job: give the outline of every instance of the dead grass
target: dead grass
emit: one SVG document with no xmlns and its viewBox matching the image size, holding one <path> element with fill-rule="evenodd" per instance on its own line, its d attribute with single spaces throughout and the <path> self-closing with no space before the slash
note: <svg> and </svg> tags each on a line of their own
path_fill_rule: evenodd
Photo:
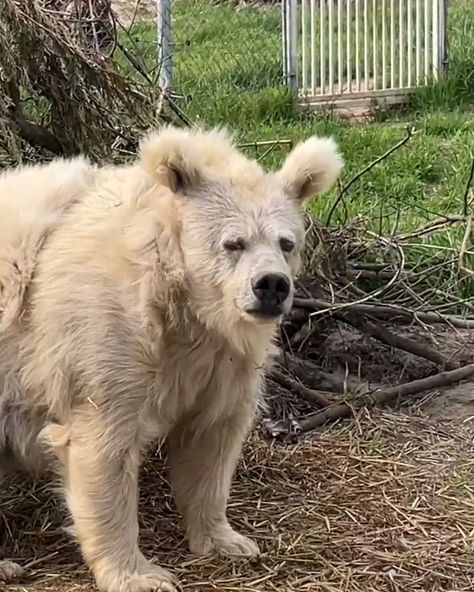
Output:
<svg viewBox="0 0 474 592">
<path fill-rule="evenodd" d="M 214 558 L 194 558 L 188 554 L 164 476 L 163 461 L 158 456 L 150 458 L 144 468 L 141 489 L 142 546 L 147 555 L 155 557 L 179 576 L 184 590 L 268 592 L 272 591 L 351 592 L 471 592 L 474 588 L 474 445 L 472 421 L 457 422 L 428 419 L 413 408 L 409 413 L 363 412 L 352 422 L 318 432 L 294 445 L 285 446 L 270 442 L 256 433 L 249 444 L 237 476 L 230 507 L 230 515 L 234 524 L 257 540 L 265 552 L 258 561 L 238 563 Z M 41 482 L 29 487 L 17 481 L 1 492 L 1 524 L 5 554 L 31 564 L 33 579 L 7 589 L 12 592 L 91 592 L 94 587 L 76 548 L 62 528 L 63 514 L 50 487 Z"/>
</svg>

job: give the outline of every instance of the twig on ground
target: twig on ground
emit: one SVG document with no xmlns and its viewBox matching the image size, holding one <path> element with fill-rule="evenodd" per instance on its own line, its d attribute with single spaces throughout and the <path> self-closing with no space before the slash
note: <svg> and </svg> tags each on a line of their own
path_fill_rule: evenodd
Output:
<svg viewBox="0 0 474 592">
<path fill-rule="evenodd" d="M 448 359 L 440 353 L 423 344 L 403 336 L 397 335 L 388 331 L 385 327 L 366 319 L 363 316 L 348 312 L 342 313 L 335 313 L 334 317 L 364 333 L 391 347 L 403 350 L 414 355 L 428 360 L 448 370 L 452 370 L 459 367 L 458 363 Z"/>
<path fill-rule="evenodd" d="M 329 406 L 331 402 L 325 395 L 313 389 L 311 389 L 305 386 L 300 382 L 292 378 L 288 375 L 274 368 L 270 374 L 270 378 L 291 392 L 300 396 L 305 400 L 318 406 L 323 408 Z"/>
<path fill-rule="evenodd" d="M 392 320 L 396 317 L 401 320 L 405 319 L 409 323 L 418 320 L 427 324 L 446 324 L 461 329 L 474 329 L 474 318 L 465 318 L 452 315 L 446 315 L 433 311 L 418 311 L 391 304 L 348 303 L 335 304 L 316 298 L 295 298 L 294 305 L 297 308 L 302 308 L 310 312 L 315 311 L 331 313 L 349 307 L 351 311 L 359 312 L 373 316 L 379 319 Z"/>
<path fill-rule="evenodd" d="M 356 281 L 361 279 L 376 280 L 391 280 L 397 271 L 388 269 L 386 265 L 386 269 L 378 271 L 376 270 L 360 269 L 356 269 L 349 267 L 346 269 L 345 274 L 349 280 Z"/>
<path fill-rule="evenodd" d="M 450 227 L 455 224 L 466 221 L 466 215 L 451 215 L 449 216 L 442 216 L 423 226 L 415 230 L 405 234 L 397 235 L 397 240 L 401 242 L 428 235 L 428 234 Z"/>
<path fill-rule="evenodd" d="M 376 235 L 370 231 L 366 231 L 370 236 L 376 238 L 378 242 L 394 249 L 398 256 L 398 267 L 389 281 L 384 285 L 370 293 L 363 292 L 363 296 L 357 300 L 343 303 L 333 304 L 329 304 L 326 309 L 319 309 L 313 310 L 310 314 L 311 317 L 331 312 L 334 310 L 339 310 L 356 306 L 372 300 L 380 298 L 384 294 L 397 284 L 403 272 L 405 265 L 405 255 L 401 246 L 397 243 L 390 239 Z"/>
<path fill-rule="evenodd" d="M 330 373 L 326 372 L 314 363 L 309 360 L 302 360 L 288 352 L 280 353 L 278 361 L 282 367 L 288 370 L 300 380 L 311 387 L 340 394 L 344 393 L 345 389 L 344 382 L 337 377 Z"/>
<path fill-rule="evenodd" d="M 474 363 L 449 371 L 444 371 L 429 377 L 408 382 L 397 386 L 380 389 L 372 393 L 367 393 L 359 397 L 350 404 L 345 402 L 328 407 L 308 416 L 291 419 L 290 421 L 284 420 L 273 423 L 270 427 L 271 434 L 275 437 L 293 432 L 307 432 L 326 423 L 351 416 L 355 409 L 366 408 L 387 403 L 397 398 L 421 393 L 429 390 L 448 386 L 469 378 L 474 375 Z"/>
</svg>

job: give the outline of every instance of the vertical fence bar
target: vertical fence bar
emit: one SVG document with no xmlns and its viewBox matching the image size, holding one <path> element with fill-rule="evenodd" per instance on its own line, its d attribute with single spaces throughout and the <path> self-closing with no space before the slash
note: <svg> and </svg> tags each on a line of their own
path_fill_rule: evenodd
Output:
<svg viewBox="0 0 474 592">
<path fill-rule="evenodd" d="M 171 36 L 172 32 L 171 25 L 171 0 L 156 0 L 157 22 L 158 59 L 159 69 L 159 84 L 163 93 L 168 93 L 172 86 L 172 63 Z"/>
<path fill-rule="evenodd" d="M 329 87 L 328 91 L 331 96 L 334 92 L 334 24 L 333 11 L 334 7 L 333 4 L 333 0 L 328 0 L 328 45 L 329 77 Z"/>
<path fill-rule="evenodd" d="M 395 87 L 395 6 L 394 4 L 395 0 L 390 0 L 390 87 L 393 88 Z"/>
<path fill-rule="evenodd" d="M 399 32 L 398 30 L 399 38 L 399 80 L 398 84 L 399 88 L 403 88 L 404 82 L 404 57 L 405 59 L 404 50 L 404 46 L 403 23 L 403 0 L 399 0 Z"/>
<path fill-rule="evenodd" d="M 337 49 L 338 83 L 339 93 L 343 93 L 343 53 L 342 40 L 343 30 L 342 11 L 343 9 L 341 0 L 337 0 Z"/>
<path fill-rule="evenodd" d="M 326 42 L 325 38 L 326 24 L 326 19 L 325 0 L 320 0 L 320 22 L 319 26 L 320 42 L 320 93 L 325 95 L 326 89 L 326 57 L 325 46 Z"/>
<path fill-rule="evenodd" d="M 432 15 L 432 75 L 434 80 L 438 80 L 439 70 L 439 31 L 439 4 L 438 0 L 433 0 Z"/>
<path fill-rule="evenodd" d="M 307 4 L 308 0 L 301 0 L 301 68 L 301 84 L 303 93 L 307 93 L 308 83 L 308 76 L 307 53 Z"/>
<path fill-rule="evenodd" d="M 316 62 L 317 58 L 316 51 L 316 23 L 315 4 L 316 0 L 311 0 L 310 9 L 310 36 L 311 68 L 311 92 L 314 94 L 316 91 L 317 82 L 316 79 Z"/>
<path fill-rule="evenodd" d="M 351 43 L 352 19 L 351 9 L 352 1 L 347 4 L 346 18 L 347 16 L 346 33 L 346 85 L 349 93 L 352 92 L 352 63 L 351 65 L 352 49 Z"/>
<path fill-rule="evenodd" d="M 387 49 L 387 34 L 386 19 L 387 15 L 386 10 L 386 0 L 382 0 L 382 10 L 381 14 L 382 22 L 382 80 L 382 89 L 386 90 L 387 86 L 387 61 L 386 57 Z"/>
<path fill-rule="evenodd" d="M 296 13 L 295 9 L 296 5 L 296 0 L 283 0 L 282 5 L 282 24 L 284 36 L 283 52 L 284 64 L 284 75 L 286 84 L 291 88 L 297 88 L 297 81 L 296 77 L 297 69 L 297 53 L 296 44 L 297 40 Z"/>
<path fill-rule="evenodd" d="M 288 57 L 288 83 L 291 89 L 298 90 L 298 67 L 297 44 L 297 0 L 288 0 L 287 19 L 289 36 Z"/>
<path fill-rule="evenodd" d="M 360 64 L 360 4 L 360 0 L 355 0 L 355 46 L 356 50 L 355 61 L 356 59 L 355 68 L 356 84 L 356 88 L 360 93 L 361 87 Z"/>
<path fill-rule="evenodd" d="M 421 69 L 421 55 L 422 51 L 421 36 L 422 31 L 421 26 L 421 5 L 420 7 L 421 0 L 416 0 L 415 15 L 415 29 L 416 33 L 415 48 L 416 53 L 415 56 L 415 63 L 416 85 L 420 85 Z"/>
<path fill-rule="evenodd" d="M 413 9 L 412 4 L 412 0 L 407 0 L 407 59 L 407 84 L 408 88 L 412 88 L 412 71 L 413 67 L 412 62 L 413 50 L 413 46 L 412 15 Z"/>
<path fill-rule="evenodd" d="M 424 71 L 425 83 L 427 82 L 429 75 L 430 71 L 429 64 L 429 51 L 430 21 L 429 17 L 430 13 L 429 8 L 429 2 L 434 0 L 424 0 Z"/>
<path fill-rule="evenodd" d="M 448 16 L 447 7 L 447 0 L 439 0 L 439 48 L 438 52 L 439 58 L 439 75 L 444 76 L 447 65 L 447 20 Z"/>
<path fill-rule="evenodd" d="M 373 58 L 373 88 L 374 90 L 378 89 L 378 61 L 379 57 L 378 34 L 378 17 L 377 19 L 378 11 L 378 0 L 373 0 L 372 5 L 372 29 L 373 27 L 372 36 Z"/>
<path fill-rule="evenodd" d="M 282 0 L 281 5 L 281 24 L 283 40 L 282 47 L 282 56 L 283 74 L 283 78 L 286 84 L 288 81 L 289 76 L 288 69 L 288 53 L 289 37 L 287 25 L 287 0 Z"/>
<path fill-rule="evenodd" d="M 364 87 L 366 91 L 369 89 L 369 66 L 368 59 L 369 61 L 368 48 L 368 0 L 364 0 Z"/>
</svg>

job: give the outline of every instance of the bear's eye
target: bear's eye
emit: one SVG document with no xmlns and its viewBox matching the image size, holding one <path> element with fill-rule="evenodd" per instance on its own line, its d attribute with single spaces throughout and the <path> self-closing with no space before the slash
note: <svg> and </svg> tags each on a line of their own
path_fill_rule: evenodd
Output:
<svg viewBox="0 0 474 592">
<path fill-rule="evenodd" d="M 245 244 L 243 239 L 241 238 L 237 238 L 235 239 L 231 239 L 224 242 L 224 249 L 229 252 L 234 252 L 243 251 L 245 248 Z"/>
<path fill-rule="evenodd" d="M 281 238 L 279 242 L 281 250 L 286 253 L 290 253 L 293 251 L 295 247 L 295 243 L 291 240 L 287 238 Z"/>
</svg>

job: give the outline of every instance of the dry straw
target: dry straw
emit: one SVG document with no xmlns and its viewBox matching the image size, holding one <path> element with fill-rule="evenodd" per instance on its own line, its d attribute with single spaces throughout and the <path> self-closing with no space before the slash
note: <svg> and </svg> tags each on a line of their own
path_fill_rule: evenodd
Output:
<svg viewBox="0 0 474 592">
<path fill-rule="evenodd" d="M 183 590 L 235 592 L 342 592 L 472 592 L 474 583 L 473 545 L 474 519 L 474 449 L 471 425 L 426 420 L 415 413 L 409 415 L 360 412 L 352 423 L 319 432 L 316 436 L 289 446 L 272 444 L 256 434 L 249 443 L 235 482 L 230 507 L 231 522 L 259 542 L 263 550 L 263 556 L 256 561 L 238 562 L 213 558 L 196 558 L 187 553 L 182 533 L 164 477 L 162 459 L 153 456 L 145 465 L 141 485 L 141 545 L 147 555 L 157 559 L 174 570 L 181 580 Z M 32 487 L 16 483 L 1 492 L 1 530 L 4 552 L 15 555 L 30 565 L 34 578 L 31 582 L 7 588 L 13 592 L 92 592 L 94 588 L 74 544 L 61 528 L 63 515 L 49 486 L 40 483 Z"/>
</svg>

